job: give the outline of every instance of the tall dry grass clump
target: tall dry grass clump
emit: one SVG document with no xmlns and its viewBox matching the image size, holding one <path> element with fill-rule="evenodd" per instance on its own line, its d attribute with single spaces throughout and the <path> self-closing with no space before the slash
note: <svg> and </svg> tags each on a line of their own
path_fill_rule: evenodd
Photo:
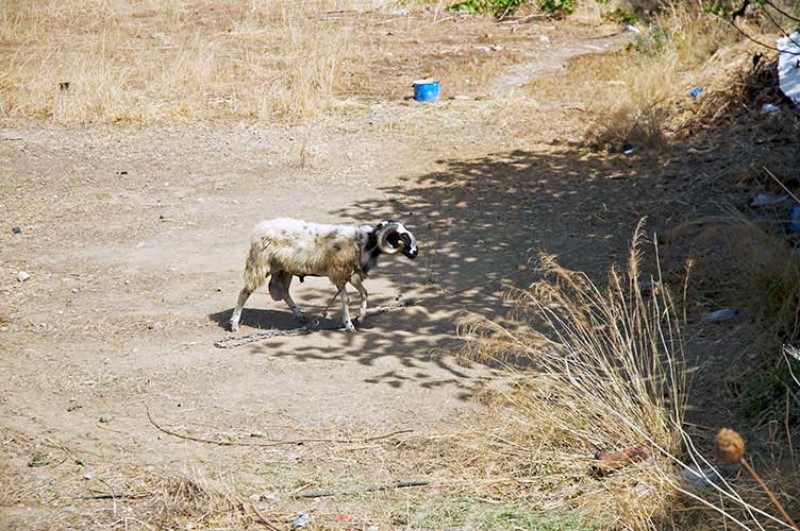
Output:
<svg viewBox="0 0 800 531">
<path fill-rule="evenodd" d="M 326 14 L 336 10 L 374 8 L 374 2 L 322 0 L 301 3 L 288 0 L 239 1 L 197 0 L 182 2 L 168 0 L 128 3 L 82 0 L 11 0 L 0 3 L 0 118 L 51 118 L 58 122 L 144 122 L 177 118 L 196 119 L 227 118 L 304 119 L 325 111 L 333 104 L 334 96 L 343 84 L 342 64 L 360 61 L 360 52 L 352 47 L 351 28 L 326 20 Z"/>
<path fill-rule="evenodd" d="M 674 133 L 675 125 L 671 119 L 680 113 L 681 107 L 691 100 L 688 94 L 691 89 L 704 83 L 698 75 L 698 69 L 720 49 L 734 42 L 739 36 L 718 18 L 706 12 L 707 5 L 702 2 L 671 2 L 645 26 L 641 33 L 633 37 L 632 44 L 625 51 L 604 57 L 593 69 L 598 74 L 592 78 L 593 85 L 584 89 L 592 94 L 594 121 L 588 135 L 599 144 L 629 142 L 638 147 L 660 147 Z"/>
<path fill-rule="evenodd" d="M 536 492 L 528 491 L 532 500 L 560 500 L 560 506 L 585 510 L 592 521 L 605 522 L 612 528 L 644 528 L 666 516 L 675 492 L 671 479 L 675 475 L 674 457 L 680 453 L 682 442 L 681 426 L 685 407 L 685 377 L 681 331 L 673 301 L 656 276 L 643 283 L 640 265 L 644 232 L 641 224 L 635 234 L 626 272 L 611 269 L 605 288 L 597 285 L 581 273 L 562 268 L 551 255 L 539 258 L 542 280 L 512 295 L 518 309 L 515 321 L 507 326 L 484 320 L 466 323 L 470 355 L 506 363 L 508 367 L 529 365 L 530 369 L 512 369 L 520 383 L 501 397 L 497 414 L 486 421 L 481 430 L 489 439 L 482 444 L 486 457 L 508 474 L 534 485 Z"/>
</svg>

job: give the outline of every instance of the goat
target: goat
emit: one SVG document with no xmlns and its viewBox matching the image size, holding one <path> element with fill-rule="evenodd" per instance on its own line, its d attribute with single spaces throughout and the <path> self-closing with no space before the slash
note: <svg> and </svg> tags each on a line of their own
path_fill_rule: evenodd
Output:
<svg viewBox="0 0 800 531">
<path fill-rule="evenodd" d="M 369 225 L 337 225 L 319 224 L 286 218 L 263 221 L 256 225 L 251 235 L 251 244 L 244 271 L 244 286 L 240 292 L 235 309 L 230 320 L 230 331 L 238 330 L 243 307 L 252 293 L 264 284 L 270 275 L 269 292 L 274 301 L 284 300 L 299 321 L 306 322 L 305 315 L 289 294 L 289 289 L 293 276 L 299 276 L 301 283 L 306 276 L 324 276 L 329 278 L 341 295 L 343 311 L 343 323 L 346 330 L 355 331 L 349 312 L 349 296 L 345 288 L 348 282 L 356 288 L 362 297 L 359 316 L 362 321 L 366 318 L 368 294 L 362 283 L 371 269 L 375 266 L 381 254 L 394 255 L 401 252 L 410 259 L 415 259 L 418 253 L 416 238 L 400 222 L 385 219 L 373 227 Z"/>
</svg>

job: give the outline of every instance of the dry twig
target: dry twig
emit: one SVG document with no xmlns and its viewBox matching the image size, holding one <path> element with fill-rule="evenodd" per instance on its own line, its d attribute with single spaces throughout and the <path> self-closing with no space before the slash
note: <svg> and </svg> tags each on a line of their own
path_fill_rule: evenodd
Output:
<svg viewBox="0 0 800 531">
<path fill-rule="evenodd" d="M 217 440 L 202 438 L 176 432 L 159 425 L 153 418 L 148 407 L 146 407 L 146 413 L 151 424 L 160 431 L 168 435 L 195 442 L 223 446 L 258 447 L 271 447 L 285 445 L 300 445 L 314 443 L 345 444 L 362 443 L 375 441 L 389 438 L 401 434 L 414 432 L 412 429 L 402 429 L 379 435 L 370 437 L 362 438 L 341 439 L 337 438 L 304 438 L 288 440 L 274 440 L 264 443 L 249 443 L 227 440 Z"/>
</svg>

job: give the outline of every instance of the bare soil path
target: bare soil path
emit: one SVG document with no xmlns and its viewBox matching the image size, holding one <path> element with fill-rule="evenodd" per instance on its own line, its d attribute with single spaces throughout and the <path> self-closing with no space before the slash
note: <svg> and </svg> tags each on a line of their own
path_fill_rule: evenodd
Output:
<svg viewBox="0 0 800 531">
<path fill-rule="evenodd" d="M 431 478 L 412 463 L 394 464 L 387 446 L 367 441 L 351 453 L 339 449 L 338 439 L 367 439 L 407 429 L 422 437 L 459 427 L 465 415 L 481 408 L 472 398 L 498 374 L 492 368 L 458 360 L 455 318 L 465 310 L 500 320 L 506 312 L 501 279 L 522 286 L 532 278 L 524 265 L 541 248 L 563 255 L 565 263 L 598 272 L 622 249 L 651 193 L 621 194 L 635 185 L 632 168 L 612 160 L 580 160 L 572 149 L 552 142 L 581 130 L 580 118 L 555 105 L 512 104 L 499 97 L 489 101 L 444 101 L 427 106 L 405 101 L 365 103 L 358 110 L 297 128 L 253 123 L 159 125 L 145 128 L 71 127 L 31 124 L 8 125 L 0 135 L 0 422 L 2 463 L 0 527 L 11 529 L 124 526 L 143 518 L 134 500 L 82 500 L 75 497 L 107 492 L 134 493 L 152 477 L 206 477 L 240 493 L 269 493 L 339 485 Z M 383 259 L 367 285 L 375 305 L 416 298 L 420 304 L 369 319 L 356 334 L 329 331 L 259 342 L 229 350 L 216 348 L 238 292 L 250 228 L 259 220 L 289 215 L 321 222 L 374 222 L 387 217 L 399 218 L 417 234 L 421 248 L 419 260 Z M 252 297 L 244 313 L 242 333 L 296 327 L 289 310 L 260 293 Z M 334 292 L 323 278 L 294 284 L 294 297 L 312 312 L 320 312 Z M 193 437 L 244 444 L 237 447 L 192 442 L 160 432 L 148 418 L 147 407 L 158 424 Z M 553 37 L 558 63 L 586 50 L 585 46 L 564 47 Z M 245 446 L 295 439 L 323 439 L 327 444 Z M 524 135 L 508 135 L 510 122 L 526 124 Z M 500 84 L 528 75 L 513 67 Z M 338 302 L 323 323 L 339 322 Z M 542 67 L 552 67 L 553 57 L 541 56 Z M 395 442 L 411 435 L 406 431 L 388 439 Z M 20 270 L 30 274 L 29 280 L 17 281 Z"/>
</svg>

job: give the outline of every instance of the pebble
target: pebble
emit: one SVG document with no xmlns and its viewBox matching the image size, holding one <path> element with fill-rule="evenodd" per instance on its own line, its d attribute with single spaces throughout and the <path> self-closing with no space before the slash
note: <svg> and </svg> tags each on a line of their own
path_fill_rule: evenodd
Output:
<svg viewBox="0 0 800 531">
<path fill-rule="evenodd" d="M 23 282 L 29 279 L 30 278 L 30 274 L 24 271 L 21 271 L 17 273 L 17 279 L 19 282 Z"/>
<path fill-rule="evenodd" d="M 101 423 L 110 423 L 115 418 L 113 414 L 109 413 L 105 413 L 100 416 L 99 421 Z"/>
<path fill-rule="evenodd" d="M 163 330 L 167 327 L 166 323 L 160 321 L 156 321 L 148 325 L 148 329 L 153 330 Z"/>
<path fill-rule="evenodd" d="M 21 227 L 17 226 L 13 226 L 15 227 L 12 227 L 12 233 L 16 235 L 23 233 Z"/>
</svg>

